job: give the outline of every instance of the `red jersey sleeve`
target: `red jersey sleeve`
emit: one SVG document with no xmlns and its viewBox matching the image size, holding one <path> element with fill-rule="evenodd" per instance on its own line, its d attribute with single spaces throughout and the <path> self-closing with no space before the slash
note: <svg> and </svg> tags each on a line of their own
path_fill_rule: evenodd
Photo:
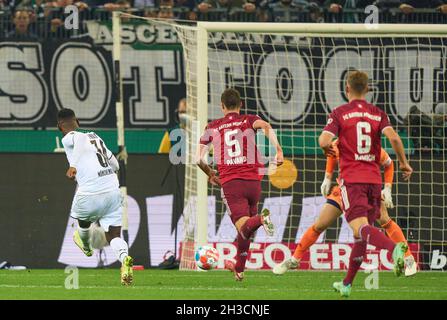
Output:
<svg viewBox="0 0 447 320">
<path fill-rule="evenodd" d="M 380 127 L 379 127 L 381 134 L 385 128 L 390 127 L 391 127 L 391 124 L 388 115 L 384 112 L 382 111 L 381 121 L 380 123 Z"/>
<path fill-rule="evenodd" d="M 336 112 L 334 110 L 329 116 L 327 123 L 323 130 L 331 133 L 335 136 L 338 136 L 340 127 L 339 120 Z"/>
<path fill-rule="evenodd" d="M 257 115 L 247 115 L 247 120 L 250 127 L 251 128 L 254 130 L 253 126 L 256 121 L 259 120 L 263 120 Z"/>
<path fill-rule="evenodd" d="M 209 125 L 207 125 L 201 137 L 200 138 L 200 142 L 198 143 L 205 145 L 209 145 L 213 140 L 213 129 L 210 128 Z"/>
</svg>

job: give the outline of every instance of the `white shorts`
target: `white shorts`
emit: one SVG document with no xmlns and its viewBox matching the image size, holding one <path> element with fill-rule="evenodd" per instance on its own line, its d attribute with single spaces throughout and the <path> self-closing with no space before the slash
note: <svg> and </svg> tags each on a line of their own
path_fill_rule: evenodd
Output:
<svg viewBox="0 0 447 320">
<path fill-rule="evenodd" d="M 103 228 L 107 233 L 109 230 L 109 226 L 121 226 L 122 224 L 123 198 L 120 189 L 99 194 L 89 195 L 83 195 L 75 194 L 71 209 L 71 217 L 82 221 L 95 222 L 99 222 Z"/>
</svg>

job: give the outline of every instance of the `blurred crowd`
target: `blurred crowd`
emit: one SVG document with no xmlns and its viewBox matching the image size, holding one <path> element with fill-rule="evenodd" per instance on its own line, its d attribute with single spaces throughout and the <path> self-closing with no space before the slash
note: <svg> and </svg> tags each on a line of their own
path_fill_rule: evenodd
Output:
<svg viewBox="0 0 447 320">
<path fill-rule="evenodd" d="M 259 21 L 263 22 L 270 21 L 334 22 L 362 22 L 358 12 L 363 12 L 368 5 L 375 5 L 383 11 L 390 10 L 403 16 L 409 16 L 421 9 L 430 9 L 440 15 L 447 15 L 447 0 L 114 0 L 57 0 L 53 1 L 41 0 L 0 0 L 0 36 L 15 37 L 27 37 L 31 38 L 61 31 L 65 15 L 63 10 L 70 5 L 77 6 L 81 20 L 107 20 L 110 16 L 110 11 L 119 10 L 148 17 L 190 20 Z M 303 14 L 297 18 L 291 18 L 290 12 Z M 37 21 L 44 21 L 44 23 L 37 27 Z"/>
<path fill-rule="evenodd" d="M 413 148 L 416 153 L 422 154 L 426 153 L 445 154 L 447 147 L 447 103 L 439 103 L 436 107 L 433 113 L 426 113 L 421 111 L 419 107 L 415 105 L 411 107 L 407 115 L 404 119 L 404 125 L 408 134 L 413 143 Z"/>
</svg>

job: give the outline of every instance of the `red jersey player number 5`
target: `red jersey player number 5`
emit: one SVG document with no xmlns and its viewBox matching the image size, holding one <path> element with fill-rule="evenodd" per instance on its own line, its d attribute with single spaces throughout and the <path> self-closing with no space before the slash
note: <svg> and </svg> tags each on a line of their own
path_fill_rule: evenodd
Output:
<svg viewBox="0 0 447 320">
<path fill-rule="evenodd" d="M 210 183 L 221 186 L 221 197 L 227 208 L 228 213 L 238 232 L 237 242 L 238 251 L 235 265 L 232 261 L 225 261 L 225 267 L 233 272 L 235 279 L 240 282 L 243 278 L 243 274 L 250 244 L 250 239 L 256 230 L 262 225 L 268 236 L 273 236 L 274 230 L 269 211 L 266 207 L 258 215 L 258 204 L 261 194 L 261 181 L 264 171 L 264 166 L 256 144 L 256 130 L 261 129 L 267 137 L 276 150 L 276 164 L 283 164 L 283 151 L 270 124 L 264 121 L 258 115 L 244 115 L 239 113 L 242 105 L 239 92 L 233 89 L 226 89 L 221 96 L 221 107 L 224 116 L 208 124 L 200 140 L 198 151 L 198 159 L 197 164 L 204 173 L 208 175 Z M 205 157 L 211 144 L 214 151 L 214 158 L 219 176 L 206 162 Z"/>
</svg>

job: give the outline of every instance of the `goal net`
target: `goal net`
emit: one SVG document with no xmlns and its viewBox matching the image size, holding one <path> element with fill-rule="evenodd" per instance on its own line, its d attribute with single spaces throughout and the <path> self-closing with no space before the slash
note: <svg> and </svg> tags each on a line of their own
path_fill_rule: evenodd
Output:
<svg viewBox="0 0 447 320">
<path fill-rule="evenodd" d="M 306 229 L 314 223 L 326 199 L 320 193 L 320 186 L 324 178 L 325 160 L 318 146 L 317 140 L 330 112 L 336 107 L 347 102 L 344 92 L 346 75 L 352 70 L 366 71 L 371 78 L 368 100 L 387 112 L 393 125 L 403 139 L 411 164 L 415 172 L 410 182 L 404 182 L 399 174 L 397 159 L 390 145 L 384 141 L 383 146 L 396 164 L 392 193 L 395 207 L 388 210 L 390 217 L 400 225 L 421 268 L 426 269 L 442 268 L 440 256 L 446 254 L 447 200 L 446 186 L 447 76 L 446 26 L 381 25 L 378 29 L 370 29 L 361 24 L 294 24 L 218 23 L 200 22 L 192 26 L 170 23 L 183 47 L 187 96 L 187 148 L 183 221 L 183 234 L 181 238 L 181 269 L 195 269 L 194 250 L 198 245 L 209 243 L 215 245 L 221 255 L 219 267 L 223 267 L 223 259 L 234 259 L 236 254 L 235 240 L 236 234 L 221 198 L 219 189 L 207 184 L 206 178 L 193 161 L 199 136 L 209 121 L 221 117 L 220 96 L 224 89 L 231 87 L 239 91 L 243 100 L 243 113 L 256 114 L 270 122 L 276 131 L 288 161 L 284 167 L 273 175 L 265 175 L 262 182 L 262 197 L 258 210 L 269 207 L 276 230 L 271 238 L 260 228 L 255 235 L 247 265 L 248 269 L 268 269 L 291 255 Z M 300 268 L 328 270 L 346 268 L 353 237 L 349 227 L 342 215 L 331 227 L 321 234 L 317 242 L 304 257 Z M 368 262 L 382 269 L 391 268 L 390 258 L 371 247 Z M 272 156 L 266 140 L 259 136 L 258 143 L 267 159 Z M 144 20 L 148 23 L 164 25 L 168 22 Z"/>
</svg>

